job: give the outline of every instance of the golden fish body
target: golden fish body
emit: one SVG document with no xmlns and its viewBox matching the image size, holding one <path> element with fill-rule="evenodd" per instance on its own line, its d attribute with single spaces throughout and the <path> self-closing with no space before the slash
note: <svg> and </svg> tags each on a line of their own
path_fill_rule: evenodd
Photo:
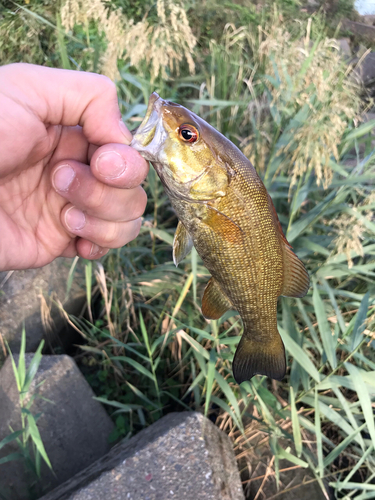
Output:
<svg viewBox="0 0 375 500">
<path fill-rule="evenodd" d="M 182 106 L 165 101 L 154 92 L 150 98 L 146 116 L 134 135 L 131 145 L 153 164 L 160 178 L 180 221 L 174 238 L 173 257 L 176 265 L 186 256 L 194 245 L 212 276 L 206 288 L 202 301 L 202 312 L 206 318 L 217 319 L 229 309 L 237 309 L 243 321 L 244 331 L 233 361 L 233 373 L 238 384 L 256 374 L 264 374 L 279 380 L 285 375 L 286 368 L 284 347 L 277 328 L 277 298 L 281 295 L 301 298 L 308 292 L 309 280 L 305 267 L 292 250 L 284 235 L 271 199 L 263 183 L 250 162 L 233 143 L 196 115 Z"/>
</svg>

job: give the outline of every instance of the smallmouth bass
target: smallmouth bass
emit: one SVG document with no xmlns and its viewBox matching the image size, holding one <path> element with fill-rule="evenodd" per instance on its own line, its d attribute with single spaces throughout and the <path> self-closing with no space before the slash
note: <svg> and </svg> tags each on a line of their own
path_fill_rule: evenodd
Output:
<svg viewBox="0 0 375 500">
<path fill-rule="evenodd" d="M 229 309 L 237 310 L 242 319 L 244 331 L 233 360 L 233 376 L 238 383 L 249 380 L 256 374 L 263 374 L 275 379 L 283 379 L 286 370 L 285 349 L 277 327 L 277 300 L 280 295 L 291 297 L 303 297 L 309 289 L 309 276 L 303 264 L 294 253 L 284 235 L 271 198 L 251 163 L 233 143 L 202 119 L 182 106 L 165 100 L 153 93 L 150 97 L 145 118 L 133 134 L 131 145 L 147 160 L 151 162 L 160 178 L 179 220 L 173 243 L 173 259 L 176 266 L 187 255 L 194 246 L 212 276 L 207 285 L 202 300 L 202 313 L 208 319 L 218 319 Z"/>
</svg>

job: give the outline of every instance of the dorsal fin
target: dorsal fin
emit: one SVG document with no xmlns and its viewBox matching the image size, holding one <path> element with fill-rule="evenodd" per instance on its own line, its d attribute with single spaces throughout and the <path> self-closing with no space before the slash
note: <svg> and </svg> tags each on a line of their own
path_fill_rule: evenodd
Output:
<svg viewBox="0 0 375 500">
<path fill-rule="evenodd" d="M 202 300 L 202 313 L 206 319 L 218 319 L 227 311 L 232 308 L 232 305 L 228 298 L 225 296 L 220 287 L 214 279 L 215 278 L 211 278 L 206 286 Z"/>
<path fill-rule="evenodd" d="M 307 294 L 310 284 L 309 276 L 304 265 L 289 246 L 284 245 L 283 250 L 283 284 L 281 292 L 283 296 L 300 298 Z"/>
<path fill-rule="evenodd" d="M 278 229 L 281 239 L 281 243 L 283 254 L 283 283 L 281 295 L 289 297 L 294 297 L 299 298 L 305 296 L 308 291 L 310 284 L 309 276 L 304 265 L 296 255 L 293 250 L 290 244 L 287 240 L 283 232 L 281 224 L 278 218 L 276 210 L 269 194 L 268 195 L 269 202 L 275 225 Z"/>
<path fill-rule="evenodd" d="M 285 236 L 280 222 L 274 205 L 272 199 L 269 194 L 270 193 L 267 193 L 269 204 L 274 221 L 275 226 L 276 226 L 279 232 L 283 242 L 288 246 L 291 247 Z"/>
</svg>

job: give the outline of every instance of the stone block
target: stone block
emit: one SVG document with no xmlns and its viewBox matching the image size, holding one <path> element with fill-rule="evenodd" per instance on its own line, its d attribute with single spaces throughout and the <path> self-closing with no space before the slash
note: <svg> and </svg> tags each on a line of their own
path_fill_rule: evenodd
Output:
<svg viewBox="0 0 375 500">
<path fill-rule="evenodd" d="M 375 112 L 367 112 L 363 117 L 363 121 L 366 123 L 370 121 L 375 120 Z M 372 135 L 374 135 L 374 131 L 372 129 L 371 131 Z"/>
<path fill-rule="evenodd" d="M 372 41 L 375 37 L 375 28 L 374 26 L 370 26 L 366 24 L 352 21 L 347 19 L 344 19 L 342 23 L 342 28 L 351 31 L 353 34 L 363 36 L 368 38 Z"/>
<path fill-rule="evenodd" d="M 66 483 L 45 496 L 40 500 L 127 500 L 244 500 L 243 492 L 232 445 L 227 435 L 199 413 L 184 412 L 167 415 L 129 440 L 124 440 L 113 448 L 107 455 Z"/>
<path fill-rule="evenodd" d="M 29 270 L 4 272 L 0 272 L 0 360 L 4 357 L 5 339 L 14 353 L 19 351 L 22 328 L 25 323 L 27 347 L 27 352 L 33 352 L 39 344 L 43 336 L 54 343 L 54 338 L 67 326 L 57 307 L 53 305 L 52 301 L 55 297 L 62 302 L 68 313 L 78 315 L 83 307 L 85 300 L 84 272 L 81 266 L 77 266 L 72 286 L 68 296 L 66 296 L 68 278 L 72 260 L 61 258 L 42 268 Z M 52 328 L 46 330 L 43 323 L 41 312 L 41 296 L 43 296 L 50 311 Z"/>
<path fill-rule="evenodd" d="M 361 16 L 361 21 L 368 26 L 374 26 L 375 22 L 375 15 L 371 14 L 373 15 L 365 15 Z"/>
<path fill-rule="evenodd" d="M 110 450 L 109 435 L 115 427 L 101 404 L 93 399 L 94 393 L 71 357 L 64 355 L 43 356 L 37 373 L 28 393 L 29 398 L 36 392 L 44 398 L 51 400 L 53 404 L 37 397 L 30 408 L 33 414 L 42 413 L 37 424 L 48 456 L 54 471 L 53 475 L 44 463 L 42 470 L 42 477 L 43 493 L 48 492 L 91 464 Z M 19 398 L 10 358 L 8 358 L 0 372 L 0 441 L 10 434 L 9 425 L 15 430 L 21 429 Z M 9 500 L 29 500 L 28 488 L 32 479 L 25 468 L 23 461 L 15 461 L 0 465 L 0 492 L 7 490 Z M 12 443 L 0 450 L 0 458 L 18 450 L 17 444 Z M 26 354 L 26 365 L 28 366 L 32 358 L 33 354 Z M 35 387 L 44 381 L 40 388 Z"/>
<path fill-rule="evenodd" d="M 367 86 L 371 84 L 375 81 L 375 52 L 370 52 L 363 60 L 361 64 L 359 69 L 359 73 L 362 79 L 365 86 Z M 375 26 L 374 28 L 373 27 L 375 33 Z"/>
<path fill-rule="evenodd" d="M 339 43 L 340 50 L 344 56 L 349 58 L 353 55 L 352 54 L 350 46 L 350 39 L 348 38 L 343 38 L 338 40 L 338 45 Z"/>
</svg>

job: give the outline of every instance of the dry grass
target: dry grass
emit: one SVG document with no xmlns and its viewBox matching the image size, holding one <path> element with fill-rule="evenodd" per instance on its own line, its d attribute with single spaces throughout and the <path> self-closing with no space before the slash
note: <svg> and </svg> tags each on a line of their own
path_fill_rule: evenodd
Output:
<svg viewBox="0 0 375 500">
<path fill-rule="evenodd" d="M 375 194 L 373 193 L 366 197 L 365 193 L 358 192 L 357 194 L 361 197 L 361 201 L 356 205 L 349 207 L 352 213 L 343 212 L 331 221 L 326 221 L 327 225 L 331 224 L 337 234 L 333 241 L 335 249 L 335 253 L 339 254 L 344 253 L 347 259 L 349 269 L 353 267 L 353 253 L 357 256 L 364 257 L 364 251 L 362 241 L 367 240 L 370 236 L 368 228 L 366 227 L 367 221 L 371 224 L 373 217 L 373 209 L 364 207 L 372 207 L 375 200 Z"/>
<path fill-rule="evenodd" d="M 61 12 L 62 24 L 66 30 L 73 30 L 75 25 L 87 26 L 91 20 L 97 23 L 99 32 L 103 32 L 107 42 L 107 48 L 101 59 L 101 72 L 114 80 L 119 77 L 117 63 L 121 58 L 138 68 L 145 62 L 151 74 L 152 81 L 160 75 L 164 78 L 168 78 L 168 72 L 178 74 L 182 62 L 186 60 L 190 73 L 194 73 L 195 65 L 192 55 L 196 43 L 196 39 L 190 27 L 185 10 L 180 3 L 172 0 L 157 0 L 157 8 L 158 22 L 152 26 L 147 20 L 146 15 L 140 22 L 136 23 L 125 16 L 121 9 L 108 10 L 104 1 L 100 0 L 66 0 Z"/>
<path fill-rule="evenodd" d="M 298 36 L 293 36 L 277 16 L 272 23 L 259 30 L 228 25 L 221 40 L 211 41 L 209 55 L 202 50 L 199 57 L 206 63 L 197 78 L 201 91 L 198 111 L 233 140 L 243 141 L 245 151 L 265 177 L 270 170 L 278 212 L 283 224 L 289 220 L 288 230 L 311 275 L 314 291 L 301 300 L 280 300 L 279 327 L 288 345 L 288 373 L 286 381 L 271 383 L 261 376 L 239 387 L 232 378 L 231 363 L 242 328 L 234 313 L 221 321 L 205 321 L 200 312 L 200 294 L 207 280 L 206 271 L 194 253 L 177 268 L 170 262 L 173 216 L 152 169 L 145 183 L 151 201 L 140 236 L 121 250 L 112 252 L 103 259 L 104 266 L 87 264 L 88 320 L 64 316 L 86 341 L 79 356 L 94 389 L 114 411 L 123 410 L 123 425 L 117 423 L 118 438 L 137 431 L 169 411 L 191 408 L 209 415 L 231 438 L 244 472 L 244 483 L 255 486 L 259 500 L 271 481 L 281 489 L 267 498 L 280 498 L 285 488 L 297 488 L 286 473 L 305 467 L 323 487 L 323 478 L 338 479 L 345 469 L 338 470 L 331 444 L 324 439 L 335 429 L 335 445 L 346 439 L 350 446 L 341 449 L 340 459 L 350 459 L 351 468 L 362 468 L 359 461 L 375 441 L 372 429 L 373 381 L 373 355 L 366 344 L 374 337 L 373 301 L 366 292 L 374 275 L 374 231 L 369 230 L 373 212 L 364 206 L 373 204 L 375 200 L 366 199 L 373 186 L 367 180 L 372 171 L 365 165 L 358 175 L 365 179 L 358 182 L 349 166 L 340 163 L 345 175 L 330 171 L 328 157 L 359 146 L 341 141 L 345 131 L 349 136 L 360 105 L 356 86 L 347 79 L 335 41 L 325 38 L 310 37 L 315 21 L 302 25 Z M 186 77 L 194 71 L 193 51 L 196 43 L 181 4 L 170 0 L 157 0 L 157 21 L 152 25 L 146 14 L 138 24 L 126 18 L 120 10 L 107 10 L 102 0 L 65 1 L 62 20 L 68 31 L 81 24 L 86 32 L 89 46 L 95 22 L 99 42 L 103 32 L 108 44 L 101 61 L 101 70 L 114 79 L 118 77 L 117 61 L 124 57 L 142 77 L 133 88 L 125 78 L 119 85 L 121 99 L 135 109 L 148 92 L 150 77 L 161 80 L 179 72 Z M 180 93 L 181 82 L 168 81 L 168 91 L 194 100 L 195 91 Z M 366 476 L 358 487 L 371 479 L 375 461 L 370 453 L 364 463 Z M 297 197 L 312 173 L 319 185 L 327 187 L 333 178 L 328 194 L 309 181 L 304 196 Z M 90 313 L 95 287 L 102 295 L 100 310 Z M 366 424 L 372 435 L 362 443 L 358 428 Z M 289 177 L 295 185 L 292 204 L 288 204 Z M 342 255 L 330 260 L 329 248 Z M 319 214 L 313 219 L 308 217 L 319 207 Z"/>
<path fill-rule="evenodd" d="M 365 228 L 361 221 L 354 217 L 344 213 L 332 221 L 332 223 L 337 233 L 337 237 L 334 241 L 336 250 L 338 254 L 345 253 L 348 263 L 349 268 L 353 267 L 352 251 L 363 257 L 364 253 L 362 243 L 363 235 Z"/>
<path fill-rule="evenodd" d="M 314 44 L 310 38 L 313 20 L 310 18 L 305 29 L 297 39 L 293 39 L 285 24 L 281 24 L 276 14 L 273 23 L 264 29 L 259 28 L 259 37 L 249 36 L 250 44 L 259 66 L 264 68 L 264 74 L 270 77 L 265 81 L 271 100 L 270 107 L 280 112 L 278 127 L 288 127 L 288 140 L 278 145 L 277 156 L 286 156 L 279 169 L 291 176 L 291 187 L 311 169 L 315 170 L 317 185 L 321 184 L 326 188 L 331 183 L 332 171 L 328 163 L 332 154 L 338 160 L 338 146 L 348 125 L 358 115 L 360 103 L 358 87 L 352 79 L 348 78 L 347 69 L 342 60 L 337 42 L 328 38 L 317 39 Z M 271 114 L 266 115 L 253 107 L 250 112 L 256 112 L 258 129 L 265 142 L 256 146 L 260 151 L 271 148 L 270 122 L 279 119 Z M 248 149 L 250 159 L 254 159 L 255 153 L 253 143 Z M 265 170 L 265 165 L 261 165 L 259 170 Z M 264 152 L 256 158 L 266 156 Z"/>
</svg>

